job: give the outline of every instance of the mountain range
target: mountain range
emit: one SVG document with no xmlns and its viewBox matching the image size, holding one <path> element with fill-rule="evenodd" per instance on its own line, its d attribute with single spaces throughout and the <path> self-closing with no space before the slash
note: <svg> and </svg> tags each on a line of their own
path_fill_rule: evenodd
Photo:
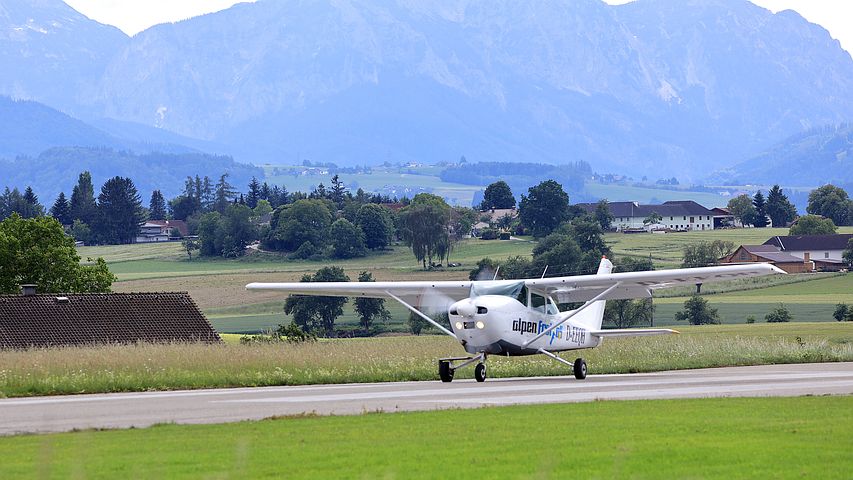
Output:
<svg viewBox="0 0 853 480">
<path fill-rule="evenodd" d="M 641 0 L 614 7 L 597 0 L 560 0 L 520 2 L 511 0 L 327 0 L 261 1 L 176 23 L 155 26 L 130 38 L 114 28 L 89 20 L 58 0 L 4 0 L 0 7 L 0 94 L 38 101 L 112 132 L 133 131 L 137 142 L 187 144 L 179 139 L 202 139 L 190 148 L 233 155 L 241 162 L 295 163 L 304 159 L 345 165 L 402 161 L 453 161 L 464 155 L 469 161 L 589 162 L 595 171 L 698 180 L 767 151 L 784 138 L 809 129 L 848 122 L 853 111 L 853 59 L 827 31 L 789 10 L 774 14 L 745 0 Z M 148 139 L 155 132 L 179 134 L 170 141 Z"/>
</svg>

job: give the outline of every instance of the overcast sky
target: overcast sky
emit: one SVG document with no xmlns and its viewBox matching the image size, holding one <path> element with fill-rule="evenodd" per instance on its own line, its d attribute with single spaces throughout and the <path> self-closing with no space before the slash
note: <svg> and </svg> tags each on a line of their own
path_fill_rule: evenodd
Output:
<svg viewBox="0 0 853 480">
<path fill-rule="evenodd" d="M 173 22 L 224 9 L 241 2 L 231 0 L 65 0 L 68 4 L 91 18 L 103 23 L 113 25 L 132 35 L 158 23 Z M 755 3 L 773 11 L 792 9 L 798 12 L 809 21 L 819 24 L 828 30 L 834 38 L 838 39 L 848 52 L 853 52 L 853 1 L 845 0 L 751 0 Z M 633 0 L 604 0 L 609 3 L 616 4 L 628 3 Z"/>
</svg>

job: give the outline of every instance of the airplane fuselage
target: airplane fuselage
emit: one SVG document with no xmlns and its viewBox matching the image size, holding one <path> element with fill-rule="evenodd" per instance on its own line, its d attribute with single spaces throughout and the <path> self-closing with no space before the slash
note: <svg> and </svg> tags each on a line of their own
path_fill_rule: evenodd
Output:
<svg viewBox="0 0 853 480">
<path fill-rule="evenodd" d="M 525 343 L 561 320 L 567 312 L 559 313 L 551 303 L 538 308 L 528 306 L 513 298 L 497 295 L 483 295 L 472 299 L 465 299 L 455 303 L 449 309 L 449 320 L 454 333 L 467 352 L 473 354 L 482 353 L 513 356 L 538 354 L 539 350 L 558 351 L 592 348 L 600 345 L 601 339 L 590 335 L 590 327 L 583 325 L 583 319 L 571 319 L 544 336 L 527 345 Z"/>
</svg>

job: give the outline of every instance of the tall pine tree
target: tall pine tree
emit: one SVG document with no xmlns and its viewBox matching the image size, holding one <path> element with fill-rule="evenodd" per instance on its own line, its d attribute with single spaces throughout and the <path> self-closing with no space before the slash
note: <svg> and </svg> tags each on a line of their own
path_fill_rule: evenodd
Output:
<svg viewBox="0 0 853 480">
<path fill-rule="evenodd" d="M 245 199 L 245 203 L 249 208 L 254 209 L 257 205 L 258 200 L 260 200 L 261 190 L 261 186 L 258 180 L 253 176 L 251 181 L 248 186 L 248 191 L 247 195 Z"/>
<path fill-rule="evenodd" d="M 769 190 L 767 198 L 767 214 L 770 218 L 774 227 L 785 227 L 797 217 L 797 211 L 794 205 L 789 201 L 787 197 L 783 192 L 780 186 L 776 184 Z"/>
<path fill-rule="evenodd" d="M 213 209 L 221 214 L 224 214 L 226 210 L 231 203 L 232 200 L 236 198 L 236 193 L 232 185 L 227 181 L 228 173 L 224 173 L 220 177 L 219 181 L 216 183 Z"/>
<path fill-rule="evenodd" d="M 70 225 L 73 223 L 73 219 L 71 218 L 70 207 L 64 192 L 60 192 L 59 196 L 50 210 L 50 214 L 55 218 L 63 225 Z"/>
<path fill-rule="evenodd" d="M 756 216 L 753 223 L 754 227 L 759 228 L 765 228 L 768 224 L 767 211 L 767 207 L 765 198 L 759 189 L 754 196 L 752 202 L 755 208 L 756 212 Z"/>
<path fill-rule="evenodd" d="M 153 190 L 149 204 L 149 211 L 148 215 L 150 220 L 164 220 L 167 218 L 166 205 L 165 199 L 160 190 Z"/>
<path fill-rule="evenodd" d="M 77 184 L 73 189 L 70 202 L 70 212 L 72 220 L 78 220 L 91 226 L 97 213 L 97 207 L 94 195 L 94 189 L 90 172 L 84 171 L 79 175 Z"/>
<path fill-rule="evenodd" d="M 28 186 L 25 191 L 23 198 L 24 202 L 23 207 L 24 212 L 19 212 L 23 218 L 33 218 L 45 215 L 44 214 L 44 208 L 40 203 L 31 186 Z"/>
<path fill-rule="evenodd" d="M 141 199 L 136 188 L 131 179 L 117 176 L 109 180 L 103 185 L 98 200 L 98 215 L 93 232 L 102 242 L 112 244 L 125 244 L 132 243 L 140 230 L 140 226 L 144 221 L 144 216 Z"/>
</svg>

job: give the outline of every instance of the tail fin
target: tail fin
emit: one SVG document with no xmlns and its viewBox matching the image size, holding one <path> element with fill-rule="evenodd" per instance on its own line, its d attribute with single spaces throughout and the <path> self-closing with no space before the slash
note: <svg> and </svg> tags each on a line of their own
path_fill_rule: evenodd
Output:
<svg viewBox="0 0 853 480">
<path fill-rule="evenodd" d="M 578 324 L 591 330 L 600 330 L 602 325 L 606 301 L 600 300 L 590 305 L 580 313 L 573 317 L 573 321 Z M 607 275 L 611 273 L 613 268 L 613 263 L 604 256 L 600 263 L 597 273 L 599 275 Z"/>
</svg>

